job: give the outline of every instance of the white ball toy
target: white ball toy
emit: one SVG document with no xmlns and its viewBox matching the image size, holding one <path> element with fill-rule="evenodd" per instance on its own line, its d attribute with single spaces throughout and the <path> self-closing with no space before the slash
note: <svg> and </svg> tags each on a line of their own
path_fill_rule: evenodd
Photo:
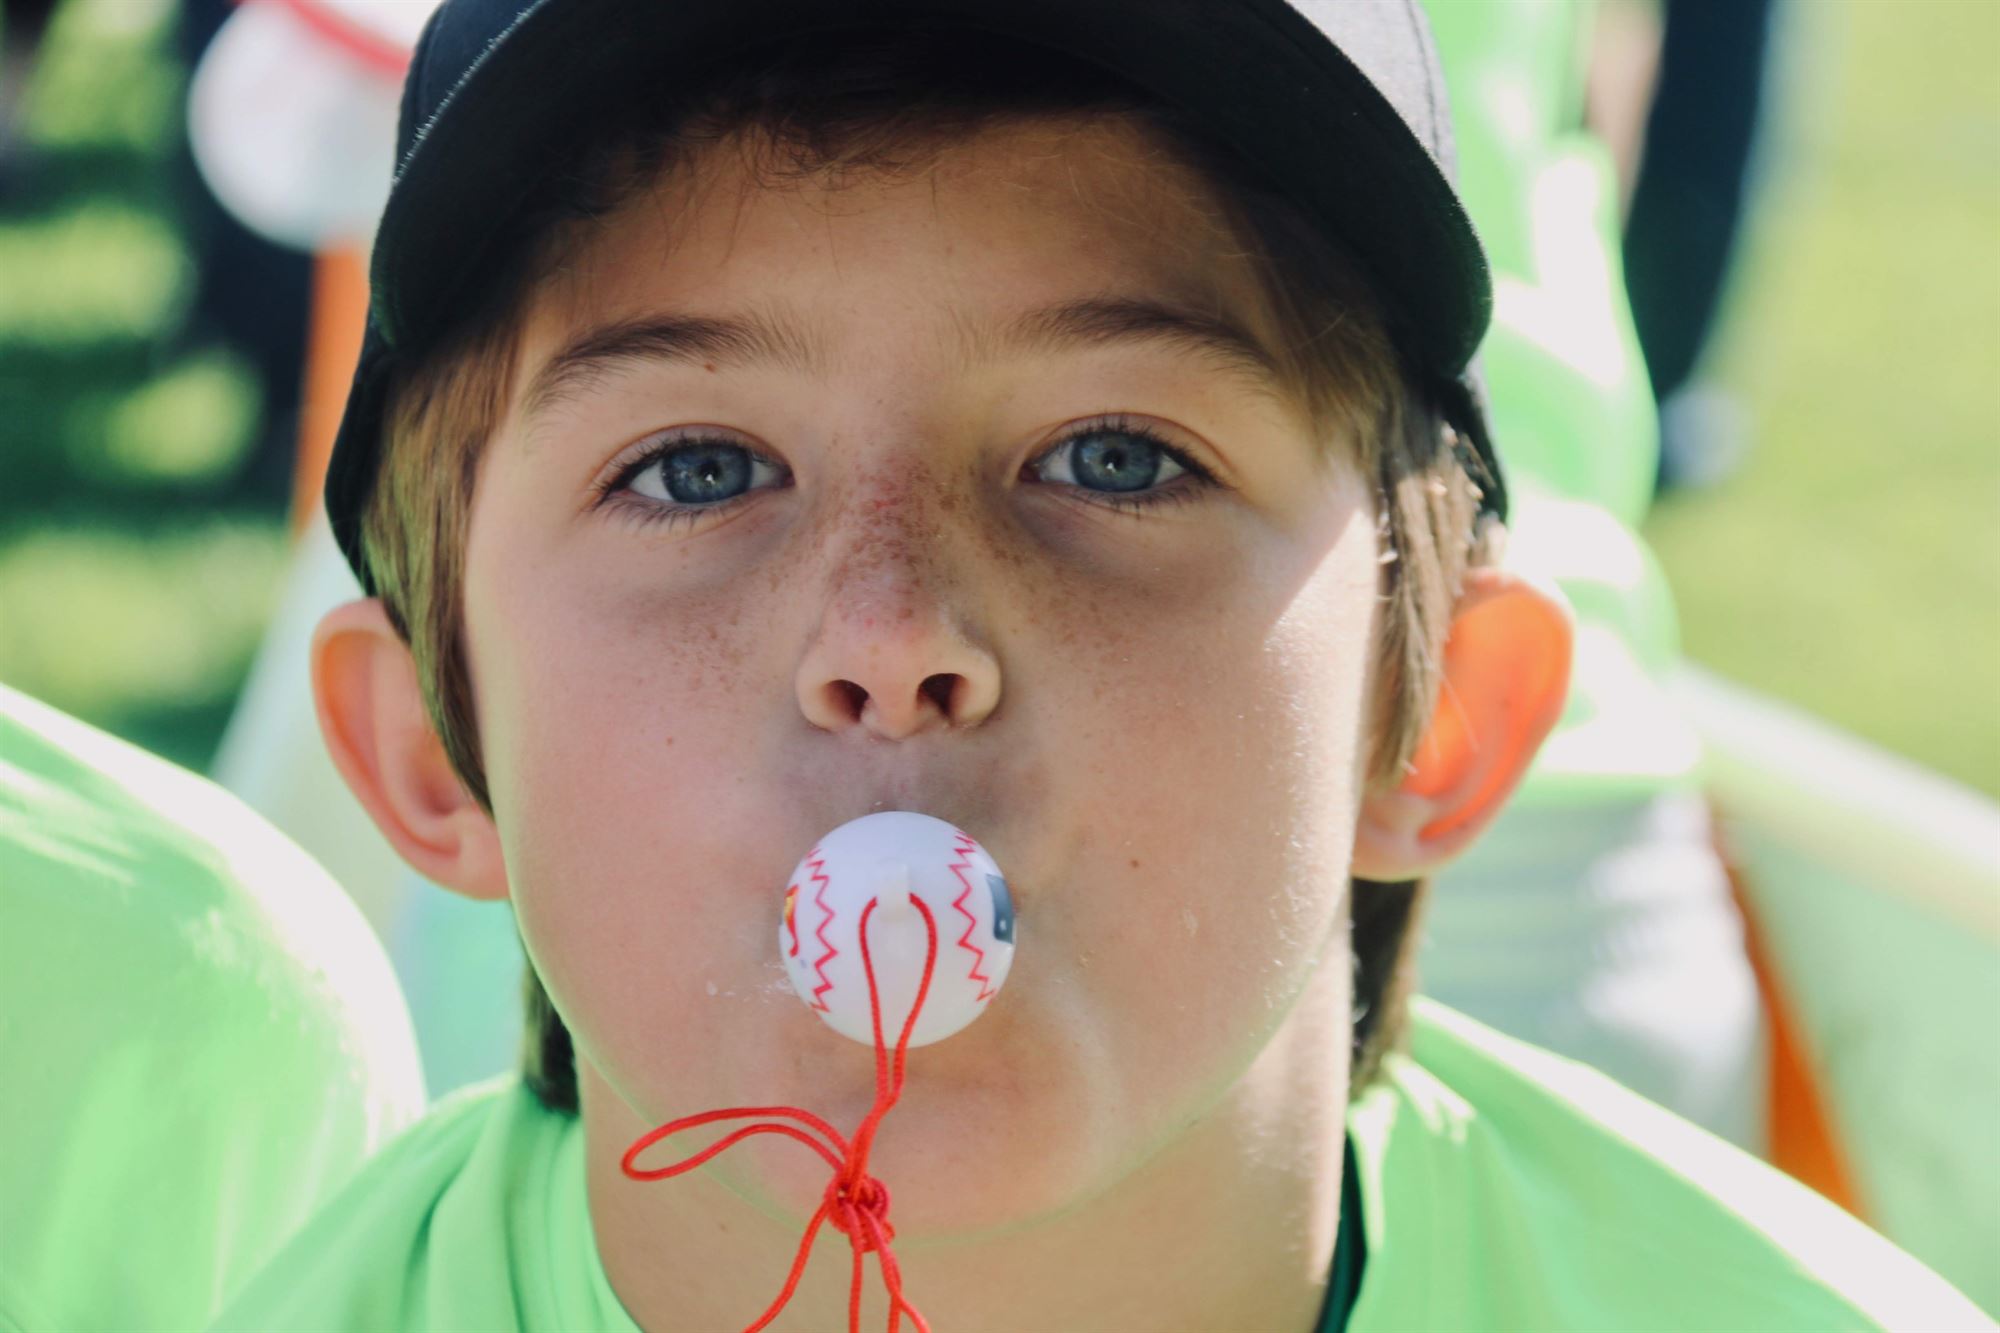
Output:
<svg viewBox="0 0 2000 1333">
<path fill-rule="evenodd" d="M 787 888 L 779 935 L 781 957 L 798 996 L 836 1032 L 872 1047 L 875 1039 L 859 929 L 865 909 L 877 903 L 868 923 L 868 944 L 880 1000 L 883 1044 L 893 1049 L 918 993 L 929 944 L 925 921 L 913 902 L 921 899 L 936 925 L 937 951 L 929 990 L 908 1043 L 912 1049 L 954 1035 L 980 1015 L 1006 980 L 1014 954 L 1015 920 L 1010 893 L 995 861 L 975 840 L 944 821 L 913 812 L 885 812 L 858 818 L 833 830 L 799 863 Z"/>
<path fill-rule="evenodd" d="M 436 0 L 258 0 L 237 5 L 201 58 L 190 83 L 188 102 L 190 145 L 200 173 L 220 202 L 246 226 L 280 244 L 303 250 L 367 243 L 387 197 L 394 168 L 401 71 Z"/>
</svg>

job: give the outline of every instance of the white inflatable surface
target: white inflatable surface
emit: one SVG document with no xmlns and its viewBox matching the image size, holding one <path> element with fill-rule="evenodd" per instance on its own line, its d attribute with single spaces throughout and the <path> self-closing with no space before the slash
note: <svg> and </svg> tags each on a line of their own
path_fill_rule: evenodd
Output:
<svg viewBox="0 0 2000 1333">
<path fill-rule="evenodd" d="M 1689 667 L 1675 681 L 1675 692 L 1709 746 L 1709 783 L 1780 979 L 1790 997 L 1869 1220 L 1992 1313 L 2000 1310 L 2000 1027 L 2000 805 L 1794 710 Z"/>
<path fill-rule="evenodd" d="M 307 251 L 367 243 L 386 199 L 392 174 L 401 80 L 393 55 L 411 50 L 435 0 L 254 0 L 240 5 L 224 24 L 196 67 L 189 91 L 189 128 L 192 153 L 207 184 L 224 206 L 248 227 L 276 243 Z"/>
</svg>

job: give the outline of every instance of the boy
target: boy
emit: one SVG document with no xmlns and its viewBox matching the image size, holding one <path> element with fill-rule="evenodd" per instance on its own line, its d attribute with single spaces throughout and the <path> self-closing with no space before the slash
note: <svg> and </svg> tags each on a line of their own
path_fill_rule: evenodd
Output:
<svg viewBox="0 0 2000 1333">
<path fill-rule="evenodd" d="M 371 598 L 331 612 L 315 640 L 315 694 L 335 762 L 415 869 L 468 895 L 512 899 L 533 969 L 526 1079 L 453 1102 L 377 1161 L 240 1296 L 226 1327 L 744 1327 L 771 1305 L 827 1173 L 795 1145 L 755 1140 L 664 1184 L 628 1179 L 620 1156 L 653 1125 L 718 1106 L 796 1104 L 849 1131 L 877 1097 L 872 1054 L 830 1037 L 789 993 L 774 945 L 786 874 L 821 833 L 873 809 L 919 809 L 965 827 L 1005 866 L 1022 923 L 1013 976 L 982 1022 L 920 1053 L 871 1159 L 907 1296 L 936 1329 L 1122 1329 L 1744 1322 L 1805 1326 L 1964 1311 L 1953 1295 L 1858 1227 L 1611 1088 L 1441 1013 L 1418 1019 L 1412 1060 L 1395 1055 L 1417 884 L 1488 822 L 1562 705 L 1569 625 L 1560 604 L 1491 563 L 1505 506 L 1466 369 L 1488 301 L 1477 245 L 1441 169 L 1450 147 L 1421 16 L 1405 4 L 1288 7 L 1271 0 L 712 4 L 453 1 L 426 32 L 405 94 L 403 166 L 375 248 L 373 325 L 327 491 L 335 529 Z M 809 1266 L 775 1326 L 818 1329 L 886 1317 L 854 1241 Z M 1808 1217 L 1819 1245 L 1912 1295 L 1802 1278 L 1779 1212 Z M 1753 1181 L 1725 1206 L 1703 1192 L 1737 1171 Z"/>
</svg>

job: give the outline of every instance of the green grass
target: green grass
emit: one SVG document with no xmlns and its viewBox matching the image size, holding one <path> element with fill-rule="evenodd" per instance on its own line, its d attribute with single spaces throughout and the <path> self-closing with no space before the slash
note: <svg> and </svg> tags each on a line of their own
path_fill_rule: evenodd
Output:
<svg viewBox="0 0 2000 1333">
<path fill-rule="evenodd" d="M 1769 175 L 1710 367 L 1751 409 L 1757 432 L 1745 469 L 1720 488 L 1663 504 L 1647 530 L 1677 590 L 1688 654 L 1732 677 L 1779 696 L 1991 794 L 2000 794 L 2000 80 L 2000 5 L 1937 0 L 1899 4 L 1816 1 L 1791 7 Z"/>
<path fill-rule="evenodd" d="M 1759 432 L 1746 468 L 1724 486 L 1664 506 L 1648 529 L 1675 583 L 1691 656 L 1982 789 L 2000 795 L 2000 296 L 2000 6 L 1976 0 L 1816 0 L 1789 5 L 1768 179 L 1711 370 L 1751 407 Z M 168 0 L 69 0 L 58 17 L 28 102 L 36 170 L 0 203 L 0 679 L 190 763 L 205 763 L 254 647 L 283 562 L 280 517 L 230 501 L 228 482 L 262 425 L 251 379 L 227 349 L 184 345 L 179 336 L 190 284 L 168 163 L 180 136 L 182 75 L 171 59 Z"/>
</svg>

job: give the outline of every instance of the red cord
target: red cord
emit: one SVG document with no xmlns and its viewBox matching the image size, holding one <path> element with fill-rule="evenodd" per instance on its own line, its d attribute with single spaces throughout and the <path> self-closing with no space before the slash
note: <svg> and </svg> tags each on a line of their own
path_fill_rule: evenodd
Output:
<svg viewBox="0 0 2000 1333">
<path fill-rule="evenodd" d="M 308 28 L 369 70 L 400 83 L 411 64 L 412 52 L 401 44 L 317 0 L 277 0 Z"/>
<path fill-rule="evenodd" d="M 883 1039 L 879 994 L 866 929 L 878 900 L 871 900 L 862 913 L 859 929 L 862 958 L 868 983 L 876 1060 L 877 1099 L 850 1143 L 821 1118 L 796 1107 L 729 1108 L 684 1117 L 647 1132 L 626 1151 L 620 1166 L 632 1180 L 649 1181 L 672 1177 L 697 1168 L 735 1144 L 756 1134 L 773 1133 L 793 1138 L 816 1151 L 835 1172 L 820 1205 L 808 1223 L 780 1295 L 744 1333 L 758 1333 L 775 1319 L 795 1293 L 818 1231 L 827 1221 L 850 1239 L 853 1261 L 849 1308 L 849 1333 L 859 1333 L 865 1254 L 874 1250 L 890 1302 L 888 1333 L 898 1333 L 901 1315 L 907 1312 L 919 1333 L 930 1333 L 926 1320 L 903 1296 L 900 1270 L 890 1245 L 895 1232 L 888 1219 L 890 1195 L 886 1186 L 865 1171 L 878 1126 L 903 1090 L 908 1041 L 929 990 L 937 952 L 937 929 L 930 908 L 913 894 L 909 900 L 923 916 L 928 936 L 927 956 L 916 1000 L 898 1038 L 892 1063 Z M 801 1122 L 825 1138 L 818 1138 L 794 1126 L 767 1120 L 738 1129 L 689 1158 L 662 1168 L 640 1169 L 633 1164 L 648 1147 L 682 1130 L 732 1118 L 783 1117 Z"/>
</svg>

